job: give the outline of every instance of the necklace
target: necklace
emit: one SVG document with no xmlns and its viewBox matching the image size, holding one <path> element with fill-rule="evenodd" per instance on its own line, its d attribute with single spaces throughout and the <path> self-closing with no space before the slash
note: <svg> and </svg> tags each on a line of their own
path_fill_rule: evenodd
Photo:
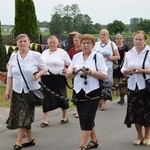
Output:
<svg viewBox="0 0 150 150">
<path fill-rule="evenodd" d="M 106 43 L 100 43 L 100 45 L 102 48 L 106 46 L 108 44 Z"/>
</svg>

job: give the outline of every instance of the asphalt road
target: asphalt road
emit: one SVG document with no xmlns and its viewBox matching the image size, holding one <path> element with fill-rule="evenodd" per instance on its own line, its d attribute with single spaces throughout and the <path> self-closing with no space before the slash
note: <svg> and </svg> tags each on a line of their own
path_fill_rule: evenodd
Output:
<svg viewBox="0 0 150 150">
<path fill-rule="evenodd" d="M 133 143 L 136 137 L 136 133 L 133 125 L 132 128 L 128 129 L 124 123 L 125 114 L 126 110 L 126 103 L 122 106 L 118 105 L 116 100 L 108 103 L 108 109 L 105 111 L 97 110 L 96 123 L 96 129 L 99 141 L 99 148 L 95 149 L 96 150 L 150 150 L 150 147 L 142 146 L 134 146 Z M 79 120 L 76 118 L 74 118 L 73 114 L 74 110 L 68 110 L 69 120 L 71 121 L 67 124 L 62 125 L 59 123 L 61 118 L 61 113 L 60 109 L 54 110 L 56 111 L 51 112 L 51 121 L 49 126 L 45 128 L 40 128 L 40 123 L 42 123 L 43 119 L 43 114 L 41 108 L 36 108 L 36 114 L 35 121 L 32 128 L 34 134 L 36 138 L 36 145 L 31 147 L 25 148 L 28 150 L 78 150 L 78 148 L 80 141 L 81 136 L 81 132 L 79 124 Z M 15 130 L 7 130 L 4 123 L 7 118 L 9 110 L 5 108 L 0 108 L 0 150 L 13 150 L 13 146 L 15 142 L 17 135 L 17 131 Z M 26 141 L 26 137 L 25 136 L 24 141 Z"/>
</svg>

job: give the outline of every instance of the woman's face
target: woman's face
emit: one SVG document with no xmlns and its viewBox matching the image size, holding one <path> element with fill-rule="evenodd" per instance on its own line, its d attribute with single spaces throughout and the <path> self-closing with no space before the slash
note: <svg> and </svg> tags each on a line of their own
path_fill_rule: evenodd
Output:
<svg viewBox="0 0 150 150">
<path fill-rule="evenodd" d="M 57 39 L 48 39 L 48 45 L 50 49 L 50 50 L 54 51 L 57 50 L 59 43 Z"/>
<path fill-rule="evenodd" d="M 101 42 L 107 43 L 109 39 L 109 37 L 107 33 L 105 32 L 100 32 L 100 38 Z"/>
<path fill-rule="evenodd" d="M 29 41 L 28 37 L 21 37 L 23 38 L 19 38 L 17 41 L 17 45 L 18 49 L 22 51 L 29 50 L 30 41 Z"/>
<path fill-rule="evenodd" d="M 90 53 L 91 52 L 93 48 L 93 44 L 91 40 L 84 40 L 81 42 L 81 46 L 83 53 L 85 52 L 86 53 Z"/>
<path fill-rule="evenodd" d="M 123 42 L 123 38 L 120 36 L 119 35 L 116 39 L 116 44 L 119 45 L 117 44 L 122 44 Z"/>
<path fill-rule="evenodd" d="M 73 41 L 75 47 L 79 47 L 80 45 L 80 39 L 78 38 L 74 38 Z"/>
<path fill-rule="evenodd" d="M 138 49 L 144 49 L 145 45 L 146 45 L 146 41 L 144 35 L 141 33 L 139 33 L 135 35 L 133 40 L 134 44 L 134 46 Z"/>
</svg>

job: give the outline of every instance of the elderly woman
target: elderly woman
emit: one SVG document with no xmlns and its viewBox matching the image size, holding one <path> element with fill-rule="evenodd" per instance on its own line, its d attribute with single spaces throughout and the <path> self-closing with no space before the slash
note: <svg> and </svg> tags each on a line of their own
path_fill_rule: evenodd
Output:
<svg viewBox="0 0 150 150">
<path fill-rule="evenodd" d="M 95 123 L 94 122 L 97 109 L 99 103 L 100 95 L 100 85 L 98 79 L 105 79 L 107 76 L 107 69 L 103 56 L 100 54 L 96 54 L 93 50 L 94 45 L 95 43 L 94 38 L 92 35 L 86 34 L 81 37 L 81 44 L 82 52 L 80 52 L 74 55 L 72 62 L 68 69 L 67 73 L 67 77 L 71 77 L 74 78 L 74 89 L 76 96 L 76 105 L 79 116 L 81 131 L 82 129 L 82 135 L 81 142 L 79 148 L 79 150 L 84 150 L 98 147 L 98 139 L 96 135 L 95 127 Z M 96 56 L 97 60 L 95 64 L 94 56 Z M 91 141 L 88 143 L 89 139 Z"/>
<path fill-rule="evenodd" d="M 118 49 L 115 43 L 111 41 L 109 37 L 109 33 L 108 30 L 104 29 L 103 28 L 100 32 L 99 37 L 100 35 L 100 41 L 96 42 L 94 48 L 94 49 L 97 53 L 101 53 L 103 56 L 105 60 L 106 64 L 108 68 L 108 78 L 111 82 L 113 85 L 113 62 L 118 60 L 119 58 L 120 60 L 120 56 L 118 50 Z M 106 93 L 102 91 L 103 95 L 100 103 L 100 109 L 102 110 L 106 110 L 107 93 Z"/>
<path fill-rule="evenodd" d="M 71 62 L 71 60 L 67 52 L 64 50 L 60 48 L 58 48 L 59 42 L 58 38 L 55 36 L 50 36 L 47 41 L 48 43 L 49 49 L 44 50 L 42 54 L 42 57 L 47 66 L 49 70 L 49 74 L 43 76 L 42 79 L 43 84 L 47 86 L 46 87 L 57 94 L 66 98 L 67 98 L 66 80 L 65 76 L 67 69 Z M 47 127 L 49 123 L 49 111 L 51 111 L 51 104 L 50 99 L 45 98 L 43 104 L 44 120 L 42 124 L 41 122 L 41 127 Z M 67 114 L 67 109 L 64 105 L 62 108 L 61 106 L 62 112 L 62 118 L 60 122 L 61 124 L 68 123 L 69 120 Z"/>
<path fill-rule="evenodd" d="M 150 92 L 146 86 L 145 84 L 144 75 L 146 76 L 146 80 L 150 78 L 150 48 L 146 43 L 147 37 L 144 31 L 138 31 L 134 33 L 133 40 L 134 46 L 131 50 L 127 52 L 125 56 L 125 60 L 123 66 L 121 70 L 124 75 L 129 76 L 128 81 L 128 96 L 127 103 L 128 101 L 127 107 L 127 111 L 125 120 L 125 124 L 130 128 L 132 124 L 134 124 L 137 132 L 137 137 L 133 144 L 138 145 L 142 144 L 146 145 L 150 145 Z M 146 128 L 145 129 L 145 133 L 142 132 L 142 127 Z M 147 52 L 149 52 L 147 56 L 146 58 L 146 55 Z M 145 66 L 144 68 L 143 66 L 143 62 Z M 145 63 L 144 63 L 144 59 L 145 59 Z"/>
<path fill-rule="evenodd" d="M 5 95 L 5 99 L 9 99 L 11 95 L 11 89 L 13 90 L 12 95 L 10 111 L 8 120 L 6 121 L 8 130 L 9 129 L 18 129 L 18 135 L 15 146 L 14 147 L 15 150 L 21 150 L 23 146 L 24 147 L 35 145 L 35 138 L 32 133 L 31 129 L 31 125 L 34 120 L 34 116 L 35 108 L 27 103 L 28 95 L 27 97 L 28 90 L 22 76 L 18 65 L 17 60 L 18 59 L 21 69 L 29 87 L 31 90 L 35 90 L 40 88 L 40 86 L 38 83 L 38 79 L 47 72 L 47 68 L 43 61 L 40 53 L 33 51 L 32 52 L 29 48 L 30 42 L 29 37 L 25 34 L 19 34 L 17 38 L 17 46 L 19 50 L 10 57 L 9 63 L 7 79 L 7 82 Z M 24 138 L 24 133 L 26 133 L 28 140 L 27 142 L 22 144 L 23 136 Z M 35 72 L 39 72 L 37 74 L 33 75 Z"/>
</svg>

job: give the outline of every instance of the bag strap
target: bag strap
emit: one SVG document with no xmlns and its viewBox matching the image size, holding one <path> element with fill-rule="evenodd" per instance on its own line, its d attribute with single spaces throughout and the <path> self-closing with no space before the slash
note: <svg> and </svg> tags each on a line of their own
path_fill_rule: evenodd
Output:
<svg viewBox="0 0 150 150">
<path fill-rule="evenodd" d="M 97 64 L 97 62 L 96 53 L 93 58 L 95 62 L 95 66 L 97 72 L 98 71 Z"/>
<path fill-rule="evenodd" d="M 21 74 L 25 83 L 28 90 L 30 90 L 28 85 L 24 76 L 19 62 L 18 55 L 17 53 L 17 61 L 19 68 Z"/>
<path fill-rule="evenodd" d="M 143 61 L 142 69 L 146 68 L 145 67 L 145 63 L 149 50 L 147 50 Z M 146 79 L 146 75 L 147 74 L 143 73 L 143 78 Z"/>
</svg>

